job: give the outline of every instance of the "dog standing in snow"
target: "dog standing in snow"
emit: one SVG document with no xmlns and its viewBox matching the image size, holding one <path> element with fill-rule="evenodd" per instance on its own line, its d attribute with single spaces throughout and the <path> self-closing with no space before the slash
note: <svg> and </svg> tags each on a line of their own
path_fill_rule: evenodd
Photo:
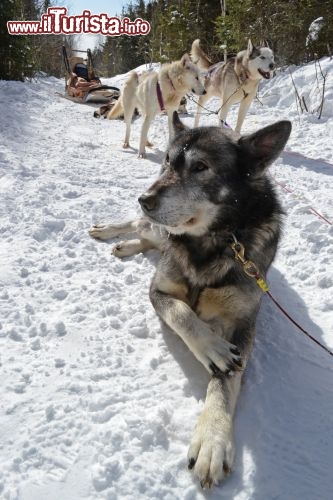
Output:
<svg viewBox="0 0 333 500">
<path fill-rule="evenodd" d="M 139 157 L 145 157 L 145 146 L 151 146 L 148 140 L 148 131 L 153 118 L 162 111 L 166 111 L 168 116 L 169 132 L 169 140 L 172 139 L 173 131 L 171 123 L 173 112 L 177 110 L 183 97 L 186 93 L 191 91 L 201 96 L 206 93 L 204 87 L 199 78 L 199 68 L 191 62 L 187 53 L 180 60 L 169 64 L 162 65 L 160 72 L 147 72 L 140 75 L 133 71 L 123 86 L 119 100 L 108 114 L 108 119 L 116 119 L 123 114 L 126 125 L 126 132 L 123 147 L 128 149 L 129 145 L 132 118 L 134 110 L 136 107 L 140 110 L 143 120 L 140 139 L 139 152 Z"/>
<path fill-rule="evenodd" d="M 274 61 L 274 55 L 271 49 L 267 47 L 256 48 L 249 39 L 247 49 L 238 53 L 236 57 L 230 58 L 226 63 L 220 62 L 213 65 L 205 53 L 200 46 L 200 39 L 193 42 L 191 50 L 191 56 L 192 60 L 201 70 L 206 72 L 205 80 L 204 82 L 206 93 L 199 98 L 195 122 L 195 126 L 198 126 L 200 114 L 204 105 L 211 97 L 215 96 L 221 98 L 221 107 L 219 111 L 219 119 L 224 124 L 231 106 L 236 103 L 240 103 L 236 127 L 235 131 L 239 133 L 245 118 L 247 112 L 256 94 L 261 78 L 269 79 L 275 66 Z"/>
</svg>

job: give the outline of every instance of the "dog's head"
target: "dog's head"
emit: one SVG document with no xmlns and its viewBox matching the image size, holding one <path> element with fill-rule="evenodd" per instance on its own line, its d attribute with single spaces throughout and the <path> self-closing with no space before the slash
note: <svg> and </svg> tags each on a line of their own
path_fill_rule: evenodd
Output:
<svg viewBox="0 0 333 500">
<path fill-rule="evenodd" d="M 180 61 L 180 69 L 178 77 L 178 81 L 184 88 L 184 93 L 191 91 L 196 94 L 201 95 L 206 94 L 204 86 L 200 79 L 200 75 L 199 68 L 194 64 L 192 62 L 188 54 L 184 54 Z"/>
<path fill-rule="evenodd" d="M 271 79 L 271 72 L 275 69 L 274 55 L 273 51 L 267 47 L 262 47 L 256 48 L 252 43 L 250 39 L 248 42 L 247 52 L 249 68 L 251 73 L 258 72 L 261 77 L 267 79 Z"/>
<path fill-rule="evenodd" d="M 268 182 L 265 173 L 266 168 L 281 152 L 290 134 L 291 124 L 287 121 L 282 121 L 266 127 L 251 135 L 239 138 L 227 130 L 217 127 L 202 127 L 194 129 L 186 129 L 175 112 L 173 118 L 175 136 L 166 155 L 159 178 L 138 200 L 146 216 L 153 222 L 164 226 L 168 232 L 175 234 L 189 234 L 195 236 L 200 236 L 214 229 L 224 229 L 237 226 L 240 220 L 251 216 L 247 213 L 250 200 L 258 205 L 262 202 L 268 210 L 270 192 L 267 191 Z"/>
</svg>

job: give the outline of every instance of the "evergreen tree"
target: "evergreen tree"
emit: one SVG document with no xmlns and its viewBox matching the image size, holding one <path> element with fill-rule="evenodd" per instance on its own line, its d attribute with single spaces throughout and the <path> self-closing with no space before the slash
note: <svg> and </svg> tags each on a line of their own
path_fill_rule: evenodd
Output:
<svg viewBox="0 0 333 500">
<path fill-rule="evenodd" d="M 107 37 L 103 47 L 95 50 L 94 54 L 97 70 L 102 75 L 109 76 L 126 72 L 135 67 L 153 62 L 166 62 L 179 59 L 185 52 L 189 52 L 194 39 L 199 37 L 205 50 L 214 62 L 223 58 L 222 45 L 226 43 L 228 54 L 236 53 L 246 47 L 249 38 L 257 45 L 267 40 L 275 53 L 279 64 L 299 63 L 326 55 L 332 55 L 333 47 L 333 0 L 134 0 L 122 9 L 121 17 L 127 17 L 132 21 L 139 17 L 150 22 L 151 30 L 148 35 Z M 38 20 L 51 4 L 51 0 L 2 0 L 0 6 L 0 79 L 21 79 L 32 76 L 40 71 L 59 77 L 63 74 L 61 51 L 62 45 L 73 46 L 74 36 L 50 35 L 19 36 L 8 35 L 7 20 Z M 309 37 L 309 26 L 318 18 L 317 29 Z M 222 16 L 222 6 L 226 6 L 226 13 Z"/>
<path fill-rule="evenodd" d="M 10 79 L 23 80 L 25 76 L 29 77 L 34 74 L 34 70 L 32 62 L 33 53 L 31 41 L 31 37 L 27 36 L 9 35 L 7 28 L 7 22 L 11 20 L 20 20 L 29 19 L 25 16 L 31 16 L 30 19 L 36 19 L 37 8 L 34 1 L 30 0 L 2 0 L 0 10 L 0 78 L 6 80 Z"/>
<path fill-rule="evenodd" d="M 258 44 L 266 39 L 275 52 L 280 64 L 299 63 L 306 60 L 309 49 L 306 43 L 309 27 L 312 21 L 320 16 L 324 19 L 323 27 L 317 40 L 311 45 L 312 55 L 316 49 L 318 58 L 328 54 L 327 44 L 333 39 L 333 0 L 277 0 L 273 1 L 267 0 L 227 0 L 227 15 L 216 19 L 216 33 L 220 42 L 226 40 L 229 52 L 236 52 L 246 47 L 247 39 L 251 38 L 253 42 Z"/>
</svg>

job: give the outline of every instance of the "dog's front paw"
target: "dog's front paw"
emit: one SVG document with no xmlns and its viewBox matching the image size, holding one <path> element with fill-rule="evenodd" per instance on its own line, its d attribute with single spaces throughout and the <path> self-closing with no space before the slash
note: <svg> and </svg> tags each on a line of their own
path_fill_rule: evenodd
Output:
<svg viewBox="0 0 333 500">
<path fill-rule="evenodd" d="M 90 237 L 95 238 L 101 240 L 106 239 L 106 233 L 107 225 L 105 224 L 94 224 L 88 231 Z"/>
<path fill-rule="evenodd" d="M 215 408 L 206 408 L 200 416 L 192 438 L 188 454 L 188 465 L 189 469 L 193 469 L 194 473 L 198 478 L 203 489 L 208 489 L 217 484 L 229 475 L 233 465 L 235 453 L 235 449 L 233 441 L 232 428 L 231 424 L 221 414 L 215 415 L 219 411 Z"/>
<path fill-rule="evenodd" d="M 112 254 L 117 257 L 122 258 L 132 256 L 139 253 L 143 251 L 147 248 L 140 239 L 131 239 L 133 240 L 122 241 L 113 246 L 112 250 Z"/>
<path fill-rule="evenodd" d="M 102 224 L 96 224 L 91 227 L 88 231 L 89 235 L 94 238 L 104 240 L 108 239 L 112 237 L 112 233 L 110 237 L 110 229 L 109 225 L 100 223 Z"/>
<path fill-rule="evenodd" d="M 190 344 L 189 347 L 197 358 L 212 375 L 221 376 L 224 374 L 228 375 L 235 371 L 241 371 L 243 367 L 240 350 L 236 346 L 230 343 L 209 329 L 206 330 L 196 341 Z"/>
<path fill-rule="evenodd" d="M 121 258 L 132 255 L 132 252 L 128 252 L 127 246 L 128 242 L 124 241 L 121 241 L 113 246 L 111 250 L 111 253 L 115 256 L 119 258 Z"/>
</svg>

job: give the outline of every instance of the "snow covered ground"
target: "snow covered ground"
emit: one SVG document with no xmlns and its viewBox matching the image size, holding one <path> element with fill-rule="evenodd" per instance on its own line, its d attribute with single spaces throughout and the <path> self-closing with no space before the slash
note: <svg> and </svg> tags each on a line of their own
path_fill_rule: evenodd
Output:
<svg viewBox="0 0 333 500">
<path fill-rule="evenodd" d="M 47 78 L 32 82 L 0 82 L 0 211 L 1 215 L 0 324 L 1 369 L 0 410 L 0 497 L 9 500 L 149 499 L 326 500 L 332 499 L 333 455 L 333 358 L 297 331 L 265 295 L 258 321 L 256 345 L 246 373 L 236 417 L 237 455 L 234 472 L 224 484 L 212 492 L 202 492 L 187 470 L 187 448 L 196 419 L 202 407 L 208 376 L 179 339 L 160 324 L 148 299 L 148 288 L 158 257 L 154 251 L 121 261 L 110 255 L 110 246 L 90 239 L 86 230 L 95 222 L 128 220 L 139 213 L 137 198 L 157 175 L 166 144 L 166 116 L 157 117 L 149 135 L 155 146 L 144 160 L 138 160 L 136 149 L 123 150 L 124 122 L 93 119 L 91 107 L 72 103 L 54 94 L 63 90 L 63 81 Z M 284 153 L 271 168 L 271 173 L 281 185 L 276 187 L 286 212 L 285 227 L 280 249 L 269 276 L 272 294 L 303 327 L 332 350 L 333 346 L 333 227 L 311 211 L 312 207 L 333 222 L 333 61 L 323 59 L 320 66 L 327 75 L 324 108 L 321 120 L 315 112 L 321 101 L 321 76 L 314 64 L 291 69 L 298 90 L 305 98 L 310 112 L 299 115 L 289 70 L 261 86 L 261 104 L 255 101 L 245 121 L 244 133 L 286 117 L 293 122 L 293 131 Z M 134 122 L 132 144 L 137 148 L 141 119 Z M 215 116 L 202 116 L 202 123 L 215 124 Z M 184 122 L 193 124 L 193 104 Z M 235 124 L 236 107 L 227 119 L 231 125 Z M 124 77 L 117 77 L 108 83 L 120 84 Z M 210 101 L 209 107 L 216 110 L 218 102 Z"/>
</svg>

